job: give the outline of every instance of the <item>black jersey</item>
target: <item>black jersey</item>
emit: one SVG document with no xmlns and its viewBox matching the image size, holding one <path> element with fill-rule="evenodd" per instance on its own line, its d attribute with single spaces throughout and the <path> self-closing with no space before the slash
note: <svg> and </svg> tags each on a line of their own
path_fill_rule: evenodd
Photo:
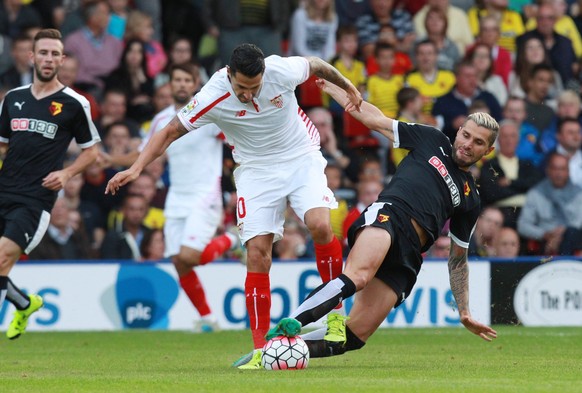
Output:
<svg viewBox="0 0 582 393">
<path fill-rule="evenodd" d="M 0 196 L 25 202 L 38 204 L 45 210 L 50 211 L 57 193 L 41 186 L 43 179 L 51 172 L 62 169 L 68 146 L 74 137 L 80 148 L 87 148 L 100 141 L 97 131 L 91 119 L 89 102 L 70 88 L 66 87 L 51 95 L 37 100 L 32 94 L 30 84 L 10 91 L 6 95 L 0 110 L 0 142 L 8 143 L 8 150 L 0 172 Z"/>
<path fill-rule="evenodd" d="M 422 250 L 426 250 L 438 236 L 446 220 L 451 217 L 450 230 L 456 243 L 467 249 L 471 234 L 478 217 L 480 209 L 480 199 L 473 176 L 468 172 L 462 170 L 452 161 L 452 146 L 447 136 L 437 129 L 429 126 L 400 122 L 395 122 L 394 134 L 395 138 L 394 146 L 409 149 L 410 153 L 400 164 L 390 183 L 380 194 L 379 201 L 398 202 L 394 205 L 402 209 L 417 221 L 427 232 L 431 238 Z"/>
</svg>

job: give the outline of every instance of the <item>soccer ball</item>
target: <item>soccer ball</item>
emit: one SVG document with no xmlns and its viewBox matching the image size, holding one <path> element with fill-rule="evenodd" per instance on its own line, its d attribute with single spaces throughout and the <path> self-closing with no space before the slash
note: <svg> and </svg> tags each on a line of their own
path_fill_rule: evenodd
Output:
<svg viewBox="0 0 582 393">
<path fill-rule="evenodd" d="M 303 339 L 298 336 L 294 337 L 278 336 L 269 340 L 264 346 L 262 350 L 262 358 L 261 362 L 263 367 L 268 370 L 294 370 L 307 368 L 309 360 L 309 350 L 307 345 Z"/>
</svg>

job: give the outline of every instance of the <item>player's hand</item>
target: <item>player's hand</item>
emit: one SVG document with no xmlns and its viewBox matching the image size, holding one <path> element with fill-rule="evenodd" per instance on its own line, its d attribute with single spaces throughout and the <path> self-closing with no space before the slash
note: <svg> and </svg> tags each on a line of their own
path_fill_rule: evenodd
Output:
<svg viewBox="0 0 582 393">
<path fill-rule="evenodd" d="M 129 169 L 119 172 L 108 182 L 105 190 L 105 194 L 117 195 L 116 194 L 119 188 L 134 180 L 139 176 L 139 172 L 129 168 Z"/>
<path fill-rule="evenodd" d="M 70 177 L 65 171 L 61 170 L 59 171 L 55 171 L 50 173 L 43 179 L 42 186 L 50 190 L 54 191 L 58 191 L 62 189 Z"/>
<path fill-rule="evenodd" d="M 355 110 L 359 112 L 362 110 L 360 108 L 363 101 L 360 91 L 354 86 L 350 83 L 349 87 L 346 91 L 349 101 L 346 106 L 345 109 L 346 112 L 350 112 Z"/>
<path fill-rule="evenodd" d="M 483 324 L 468 316 L 461 318 L 461 323 L 470 331 L 475 334 L 479 336 L 483 339 L 487 341 L 492 341 L 492 339 L 497 338 L 497 332 L 489 326 Z"/>
</svg>

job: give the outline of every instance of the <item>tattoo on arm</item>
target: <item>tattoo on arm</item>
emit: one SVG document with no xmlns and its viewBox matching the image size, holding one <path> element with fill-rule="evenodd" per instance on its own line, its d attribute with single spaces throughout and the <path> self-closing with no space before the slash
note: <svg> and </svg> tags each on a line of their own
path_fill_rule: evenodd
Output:
<svg viewBox="0 0 582 393">
<path fill-rule="evenodd" d="M 469 274 L 466 251 L 460 255 L 453 253 L 453 249 L 452 247 L 448 263 L 450 283 L 451 289 L 457 303 L 458 309 L 460 315 L 465 312 L 468 312 L 469 302 L 468 295 L 469 297 Z"/>
<path fill-rule="evenodd" d="M 173 133 L 176 133 L 176 139 L 184 135 L 188 132 L 181 122 L 180 121 L 177 116 L 174 116 L 168 125 Z"/>
<path fill-rule="evenodd" d="M 333 67 L 321 59 L 316 57 L 309 57 L 310 68 L 315 75 L 332 83 L 338 86 L 343 89 L 348 88 L 348 84 L 345 79 L 338 70 Z"/>
</svg>

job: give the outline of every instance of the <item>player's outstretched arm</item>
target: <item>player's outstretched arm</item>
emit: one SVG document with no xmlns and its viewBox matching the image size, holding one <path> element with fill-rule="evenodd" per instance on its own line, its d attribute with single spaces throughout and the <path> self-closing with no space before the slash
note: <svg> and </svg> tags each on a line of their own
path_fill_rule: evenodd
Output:
<svg viewBox="0 0 582 393">
<path fill-rule="evenodd" d="M 82 150 L 82 152 L 77 157 L 72 164 L 60 170 L 49 173 L 45 178 L 43 178 L 42 186 L 53 191 L 57 191 L 62 189 L 70 178 L 83 171 L 97 159 L 99 152 L 99 144 L 95 144 Z"/>
<path fill-rule="evenodd" d="M 497 337 L 497 332 L 490 327 L 479 322 L 471 317 L 469 306 L 469 272 L 467 258 L 467 249 L 461 247 L 452 240 L 450 254 L 448 263 L 450 283 L 451 289 L 455 298 L 462 324 L 470 331 L 487 341 L 491 341 L 492 339 Z"/>
<path fill-rule="evenodd" d="M 346 78 L 335 68 L 331 65 L 318 57 L 307 57 L 310 67 L 310 75 L 315 75 L 323 79 L 332 83 L 340 88 L 344 91 L 344 95 L 347 100 L 346 104 L 343 105 L 346 111 L 350 112 L 355 111 L 359 111 L 363 100 L 360 91 Z"/>
<path fill-rule="evenodd" d="M 144 167 L 163 154 L 171 143 L 183 135 L 187 133 L 187 131 L 179 120 L 176 115 L 165 127 L 154 135 L 152 137 L 131 167 L 124 171 L 118 172 L 108 183 L 105 190 L 105 194 L 110 194 L 115 195 L 119 188 L 136 179 L 142 171 Z"/>
<path fill-rule="evenodd" d="M 356 111 L 349 112 L 352 116 L 369 128 L 377 131 L 386 136 L 389 140 L 394 141 L 393 124 L 394 120 L 386 116 L 375 106 L 363 100 L 360 112 Z M 319 79 L 316 83 L 322 91 L 330 95 L 344 108 L 349 102 L 342 89 L 330 82 Z"/>
</svg>

